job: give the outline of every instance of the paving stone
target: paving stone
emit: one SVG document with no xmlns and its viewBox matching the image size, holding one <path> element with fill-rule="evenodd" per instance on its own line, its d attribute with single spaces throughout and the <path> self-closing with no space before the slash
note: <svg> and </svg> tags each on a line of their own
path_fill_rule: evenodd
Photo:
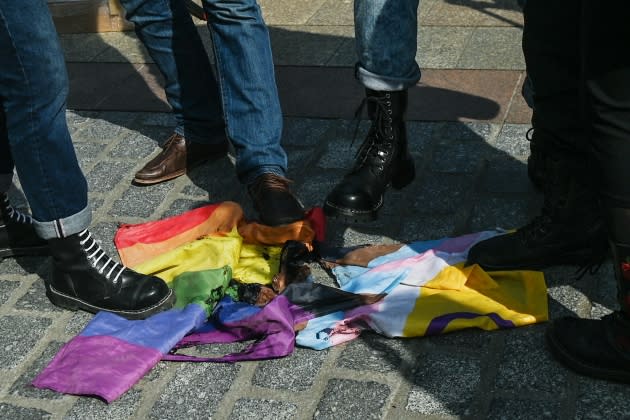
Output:
<svg viewBox="0 0 630 420">
<path fill-rule="evenodd" d="M 318 162 L 318 166 L 327 169 L 341 169 L 345 173 L 352 167 L 356 158 L 356 154 L 363 142 L 367 134 L 370 124 L 368 121 L 360 121 L 355 138 L 355 127 L 346 123 L 333 126 L 325 134 L 330 137 L 327 139 L 327 147 L 325 151 Z"/>
<path fill-rule="evenodd" d="M 589 317 L 591 312 L 592 306 L 588 297 L 575 288 L 569 285 L 563 286 L 549 287 L 548 292 L 550 303 L 549 307 L 550 319 L 556 319 L 565 316 L 572 316 Z"/>
<path fill-rule="evenodd" d="M 25 276 L 30 274 L 39 273 L 43 271 L 47 271 L 49 267 L 47 257 L 18 257 L 14 258 L 6 258 L 0 261 L 0 275 L 14 275 Z"/>
<path fill-rule="evenodd" d="M 287 420 L 297 418 L 298 412 L 298 407 L 294 404 L 278 401 L 270 400 L 242 399 L 236 401 L 234 408 L 229 418 L 231 420 L 244 420 L 248 419 L 269 420 Z"/>
<path fill-rule="evenodd" d="M 441 346 L 451 346 L 454 348 L 462 348 L 473 349 L 480 354 L 487 352 L 494 335 L 490 332 L 473 328 L 469 329 L 461 330 L 450 333 L 423 338 L 424 340 L 432 345 Z"/>
<path fill-rule="evenodd" d="M 136 165 L 136 162 L 104 161 L 102 161 L 97 163 L 95 167 L 87 174 L 88 188 L 91 192 L 107 192 L 112 190 L 131 172 L 131 168 Z"/>
<path fill-rule="evenodd" d="M 436 138 L 456 141 L 474 141 L 472 142 L 482 141 L 488 143 L 492 142 L 495 138 L 499 129 L 497 125 L 484 122 L 452 122 L 441 124 L 435 128 L 434 135 Z"/>
<path fill-rule="evenodd" d="M 125 31 L 127 32 L 110 32 L 100 34 L 103 45 L 109 46 L 91 61 L 107 63 L 105 62 L 144 63 L 153 63 L 152 59 L 146 49 L 138 39 L 134 32 Z"/>
<path fill-rule="evenodd" d="M 327 141 L 329 137 L 336 136 L 340 126 L 345 124 L 338 120 L 309 119 L 307 118 L 284 118 L 282 141 L 283 146 L 310 147 L 315 147 L 321 143 Z"/>
<path fill-rule="evenodd" d="M 527 171 L 527 165 L 515 160 L 498 159 L 496 160 L 489 160 L 485 172 L 483 176 L 481 185 L 485 191 L 492 193 L 525 193 L 530 194 L 534 193 L 535 189 L 528 176 Z"/>
<path fill-rule="evenodd" d="M 297 348 L 290 356 L 280 359 L 264 361 L 259 364 L 252 379 L 252 384 L 273 389 L 285 389 L 295 392 L 304 391 L 310 388 L 321 367 L 321 366 L 329 352 L 325 350 L 321 351 L 317 351 L 310 349 Z"/>
<path fill-rule="evenodd" d="M 0 403 L 0 418 L 6 419 L 17 420 L 49 419 L 53 418 L 52 414 L 46 411 L 32 408 L 21 407 L 9 404 L 4 403 Z"/>
<path fill-rule="evenodd" d="M 361 381 L 338 379 L 329 380 L 323 396 L 318 405 L 313 418 L 317 420 L 346 418 L 375 419 L 380 419 L 383 415 L 383 409 L 391 391 L 387 385 L 371 381 Z M 361 399 L 356 397 L 361 395 Z"/>
<path fill-rule="evenodd" d="M 397 237 L 402 242 L 412 242 L 418 240 L 432 240 L 452 236 L 456 228 L 453 215 L 441 215 L 419 214 L 410 220 L 406 220 Z"/>
<path fill-rule="evenodd" d="M 580 376 L 578 382 L 578 388 L 576 400 L 576 406 L 575 419 L 628 419 L 630 411 L 630 391 L 627 385 L 608 382 L 600 380 L 593 380 Z"/>
<path fill-rule="evenodd" d="M 433 158 L 431 164 L 431 170 L 436 172 L 447 173 L 473 173 L 480 167 L 480 163 L 484 158 L 488 152 L 488 148 L 472 142 L 464 142 L 455 144 L 441 143 L 433 152 Z"/>
<path fill-rule="evenodd" d="M 20 286 L 21 282 L 17 281 L 11 281 L 2 279 L 2 275 L 0 273 L 0 305 L 3 305 L 11 296 L 14 291 Z"/>
<path fill-rule="evenodd" d="M 202 201 L 187 199 L 176 199 L 171 205 L 168 210 L 163 213 L 160 218 L 162 219 L 167 217 L 179 215 L 187 211 L 209 204 L 207 201 Z"/>
<path fill-rule="evenodd" d="M 137 113 L 137 120 L 139 124 L 150 126 L 169 127 L 173 127 L 176 125 L 176 121 L 175 117 L 173 113 L 165 113 L 154 112 L 150 113 Z"/>
<path fill-rule="evenodd" d="M 514 229 L 524 225 L 529 221 L 527 210 L 529 206 L 529 200 L 523 199 L 489 198 L 475 204 L 472 217 L 470 230 L 474 232 L 490 229 L 497 227 L 505 229 Z"/>
<path fill-rule="evenodd" d="M 92 319 L 94 315 L 90 313 L 83 311 L 75 311 L 65 327 L 65 333 L 71 336 L 75 336 L 79 334 L 87 325 Z"/>
<path fill-rule="evenodd" d="M 480 383 L 481 367 L 480 361 L 476 358 L 469 356 L 436 352 L 431 354 L 422 356 L 416 369 L 412 371 L 412 387 L 407 402 L 406 409 L 411 412 L 424 414 L 461 416 L 470 414 L 469 409 L 474 399 L 475 392 Z"/>
<path fill-rule="evenodd" d="M 226 158 L 222 158 L 211 162 L 207 162 L 195 168 L 187 173 L 187 184 L 182 191 L 185 194 L 193 196 L 203 196 L 208 197 L 208 201 L 213 203 L 230 200 L 234 202 L 244 189 L 237 177 L 234 165 Z"/>
<path fill-rule="evenodd" d="M 456 67 L 472 34 L 474 29 L 470 27 L 452 26 L 424 26 L 420 25 L 418 39 L 418 50 L 416 56 L 416 60 L 423 69 L 447 69 Z"/>
<path fill-rule="evenodd" d="M 497 375 L 495 382 L 495 390 L 509 390 L 517 395 L 529 392 L 544 395 L 550 398 L 560 398 L 566 395 L 567 378 L 565 369 L 552 359 L 547 349 L 544 338 L 545 325 L 536 325 L 527 327 L 522 327 L 514 330 L 497 332 L 505 334 L 505 346 L 502 359 L 499 363 Z"/>
<path fill-rule="evenodd" d="M 334 58 L 335 54 L 347 39 L 352 37 L 353 29 L 342 26 L 307 26 L 303 25 L 298 27 L 294 26 L 274 26 L 270 31 L 274 65 L 309 66 L 324 66 Z"/>
<path fill-rule="evenodd" d="M 62 418 L 65 420 L 97 420 L 101 419 L 116 420 L 122 420 L 132 418 L 139 405 L 142 394 L 137 390 L 131 389 L 124 394 L 112 404 L 108 404 L 96 398 L 78 398 L 75 403 L 67 414 Z"/>
<path fill-rule="evenodd" d="M 407 128 L 407 136 L 409 152 L 416 158 L 422 157 L 426 154 L 433 143 L 434 139 L 441 129 L 442 125 L 441 123 L 427 122 L 417 122 L 411 121 L 406 124 Z"/>
<path fill-rule="evenodd" d="M 23 296 L 16 301 L 15 305 L 15 309 L 39 311 L 46 313 L 58 313 L 64 310 L 54 305 L 48 300 L 43 280 L 37 279 L 31 286 Z"/>
<path fill-rule="evenodd" d="M 37 318 L 25 316 L 12 315 L 0 316 L 0 347 L 2 351 L 0 354 L 0 365 L 5 369 L 10 369 L 15 367 L 24 360 L 40 338 L 51 324 L 52 320 L 45 318 Z"/>
<path fill-rule="evenodd" d="M 497 138 L 495 145 L 496 148 L 505 152 L 512 156 L 529 156 L 530 152 L 530 143 L 527 139 L 526 134 L 531 127 L 529 124 L 505 124 L 502 128 Z"/>
<path fill-rule="evenodd" d="M 77 143 L 74 146 L 78 161 L 82 170 L 85 172 L 87 168 L 95 162 L 100 160 L 98 155 L 105 149 L 106 145 L 101 143 L 88 143 L 83 142 Z"/>
<path fill-rule="evenodd" d="M 266 23 L 269 25 L 296 24 L 303 24 L 321 8 L 325 4 L 325 0 L 261 0 L 259 3 Z"/>
<path fill-rule="evenodd" d="M 9 391 L 10 395 L 47 400 L 60 400 L 64 395 L 47 389 L 39 389 L 30 384 L 49 363 L 58 352 L 64 343 L 54 341 L 48 344 L 42 353 L 13 384 Z"/>
<path fill-rule="evenodd" d="M 404 364 L 409 365 L 418 355 L 418 349 L 419 339 L 394 339 L 381 336 L 371 332 L 365 332 L 357 339 L 346 344 L 337 362 L 337 366 L 358 371 L 393 372 L 399 371 Z"/>
<path fill-rule="evenodd" d="M 541 419 L 557 419 L 562 417 L 561 412 L 561 405 L 560 401 L 519 400 L 507 400 L 495 399 L 491 404 L 487 419 L 498 420 L 518 420 Z"/>
<path fill-rule="evenodd" d="M 307 22 L 310 25 L 343 25 L 350 26 L 354 25 L 354 11 L 353 7 L 354 3 L 353 0 L 326 0 Z"/>
<path fill-rule="evenodd" d="M 60 34 L 59 39 L 63 51 L 66 62 L 89 62 L 110 47 L 104 43 L 98 34 Z"/>
<path fill-rule="evenodd" d="M 132 186 L 124 192 L 121 199 L 116 200 L 109 211 L 109 215 L 115 217 L 138 217 L 146 219 L 150 217 L 161 202 L 163 202 L 166 196 L 173 188 L 173 183 L 167 182 L 155 185 L 140 187 Z"/>
<path fill-rule="evenodd" d="M 442 214 L 452 214 L 460 208 L 464 199 L 473 185 L 473 179 L 469 176 L 458 174 L 429 172 L 425 172 L 420 180 L 416 181 L 408 190 L 408 194 L 413 198 L 413 214 L 429 215 Z"/>
<path fill-rule="evenodd" d="M 120 136 L 124 132 L 124 128 L 114 123 L 101 119 L 90 119 L 81 129 L 77 131 L 73 137 L 73 141 L 93 141 L 108 142 Z"/>
<path fill-rule="evenodd" d="M 139 133 L 132 131 L 127 132 L 121 140 L 110 150 L 109 155 L 113 158 L 144 159 L 156 150 L 156 145 L 154 140 Z"/>
<path fill-rule="evenodd" d="M 149 418 L 153 419 L 194 418 L 210 418 L 215 413 L 216 408 L 236 377 L 240 366 L 236 364 L 210 364 L 204 363 L 194 364 L 182 364 L 177 371 L 177 375 L 168 383 L 160 398 L 152 408 Z"/>
<path fill-rule="evenodd" d="M 489 28 L 477 27 L 474 30 L 457 64 L 457 68 L 468 69 L 493 69 L 516 70 L 525 70 L 525 65 L 522 50 L 521 38 L 522 28 Z"/>
</svg>

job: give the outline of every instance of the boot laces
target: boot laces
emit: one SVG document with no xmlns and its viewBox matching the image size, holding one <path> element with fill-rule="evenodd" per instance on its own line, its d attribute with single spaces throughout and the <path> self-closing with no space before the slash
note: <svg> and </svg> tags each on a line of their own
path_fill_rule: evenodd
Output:
<svg viewBox="0 0 630 420">
<path fill-rule="evenodd" d="M 382 97 L 368 96 L 364 98 L 355 112 L 354 120 L 356 121 L 351 148 L 357 137 L 360 121 L 360 117 L 364 109 L 369 102 L 374 103 L 377 109 L 366 139 L 356 154 L 357 161 L 361 163 L 365 162 L 368 157 L 376 158 L 384 162 L 387 151 L 383 150 L 383 146 L 390 148 L 393 142 L 392 111 L 391 95 L 389 93 Z"/>
<path fill-rule="evenodd" d="M 33 220 L 31 216 L 23 213 L 12 207 L 9 201 L 8 196 L 5 195 L 4 200 L 4 209 L 8 218 L 13 221 L 18 222 L 16 223 L 32 224 Z"/>
<path fill-rule="evenodd" d="M 99 274 L 103 274 L 109 265 L 111 264 L 109 271 L 105 274 L 105 278 L 109 280 L 112 274 L 118 269 L 117 273 L 113 279 L 113 283 L 117 283 L 119 278 L 126 267 L 111 259 L 100 246 L 96 240 L 92 237 L 90 232 L 86 229 L 79 233 L 79 237 L 81 238 L 80 244 L 88 255 L 88 260 L 93 268 L 98 270 Z M 103 265 L 99 267 L 99 262 L 106 261 Z"/>
<path fill-rule="evenodd" d="M 527 131 L 525 136 L 527 141 L 531 142 L 533 141 L 534 129 L 534 127 L 530 127 Z"/>
</svg>

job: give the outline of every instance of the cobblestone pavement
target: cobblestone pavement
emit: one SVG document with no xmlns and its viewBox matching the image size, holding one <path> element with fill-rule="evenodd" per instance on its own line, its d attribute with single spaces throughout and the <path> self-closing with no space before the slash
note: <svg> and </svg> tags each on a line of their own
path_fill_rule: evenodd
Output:
<svg viewBox="0 0 630 420">
<path fill-rule="evenodd" d="M 233 364 L 197 364 L 162 362 L 120 399 L 109 405 L 93 398 L 68 396 L 33 388 L 28 384 L 63 344 L 79 332 L 91 318 L 90 314 L 60 310 L 46 300 L 42 279 L 48 275 L 48 258 L 19 258 L 0 261 L 0 419 L 202 419 L 416 419 L 483 418 L 519 419 L 628 418 L 630 411 L 629 387 L 579 376 L 562 367 L 549 356 L 543 338 L 545 324 L 494 333 L 471 330 L 430 338 L 389 339 L 373 334 L 324 351 L 297 348 L 294 354 L 284 359 Z M 330 222 L 327 240 L 335 244 L 389 243 L 456 235 L 496 226 L 513 227 L 523 224 L 537 211 L 541 198 L 528 183 L 525 164 L 529 148 L 524 135 L 530 125 L 509 120 L 507 111 L 502 118 L 463 122 L 446 118 L 432 121 L 418 119 L 409 123 L 409 139 L 418 170 L 417 179 L 403 191 L 389 191 L 378 222 L 351 227 Z M 187 176 L 155 186 L 136 187 L 129 184 L 135 171 L 159 149 L 158 142 L 169 135 L 173 120 L 168 113 L 90 110 L 73 109 L 67 115 L 80 163 L 88 179 L 94 212 L 93 231 L 109 254 L 116 254 L 111 238 L 120 222 L 134 223 L 176 214 L 203 203 L 230 200 L 242 203 L 247 215 L 254 216 L 244 189 L 238 187 L 230 158 L 194 170 Z M 518 13 L 507 13 L 513 2 L 476 2 L 498 7 L 471 10 L 467 1 L 426 0 L 421 15 L 436 42 L 421 44 L 430 69 L 495 69 L 496 54 L 518 58 Z M 307 116 L 285 118 L 284 141 L 296 190 L 307 206 L 321 205 L 322 199 L 351 162 L 359 141 L 350 149 L 354 123 L 346 118 L 315 118 Z M 597 318 L 615 307 L 611 267 L 607 263 L 596 273 L 575 281 L 575 267 L 559 267 L 546 271 L 551 319 L 570 314 Z M 261 1 L 272 29 L 290 25 L 297 34 L 324 30 L 304 23 L 344 20 L 325 29 L 345 36 L 335 51 L 339 55 L 350 41 L 347 20 L 351 2 L 335 0 Z M 63 36 L 69 64 L 88 60 L 70 55 L 91 51 L 83 44 L 96 41 L 92 35 Z M 242 344 L 199 346 L 194 354 L 209 356 L 239 350 Z M 127 49 L 120 47 L 117 61 L 128 60 L 137 44 L 130 35 L 106 34 L 105 39 L 127 39 Z M 489 34 L 509 41 L 500 52 L 484 48 L 480 39 Z M 17 182 L 10 195 L 19 208 L 26 205 Z M 467 42 L 457 57 L 448 55 L 460 41 Z M 324 272 L 312 267 L 318 281 L 330 282 Z M 523 71 L 522 63 L 515 58 L 508 70 Z M 299 65 L 300 53 L 291 58 L 280 64 Z M 289 37 L 275 42 L 279 58 L 282 42 L 289 48 Z M 519 90 L 512 85 L 508 98 L 516 98 Z M 435 16 L 441 10 L 442 22 Z"/>
</svg>

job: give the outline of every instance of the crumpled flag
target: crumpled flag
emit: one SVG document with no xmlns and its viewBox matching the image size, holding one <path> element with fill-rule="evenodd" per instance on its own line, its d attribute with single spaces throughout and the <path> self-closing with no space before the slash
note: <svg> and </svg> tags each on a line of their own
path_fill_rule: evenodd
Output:
<svg viewBox="0 0 630 420">
<path fill-rule="evenodd" d="M 314 208 L 307 213 L 306 219 L 285 225 L 272 227 L 246 221 L 240 206 L 232 202 L 224 202 L 194 209 L 179 215 L 156 221 L 131 225 L 122 225 L 116 233 L 114 240 L 122 262 L 140 273 L 158 276 L 170 284 L 176 276 L 189 271 L 199 271 L 217 268 L 227 265 L 232 268 L 234 277 L 242 282 L 251 283 L 269 284 L 274 274 L 278 271 L 279 257 L 282 245 L 288 240 L 296 240 L 307 243 L 324 236 L 325 218 L 320 208 Z"/>
<path fill-rule="evenodd" d="M 192 304 L 180 309 L 174 309 L 156 314 L 144 320 L 129 320 L 108 312 L 98 312 L 81 333 L 63 346 L 53 359 L 31 384 L 38 388 L 46 388 L 63 393 L 77 395 L 92 395 L 100 397 L 108 402 L 112 402 L 129 389 L 157 364 L 187 333 L 203 325 L 207 317 L 205 309 L 198 305 Z"/>
<path fill-rule="evenodd" d="M 228 291 L 230 282 L 232 278 L 232 269 L 228 266 L 221 267 L 223 268 L 181 273 L 172 281 L 172 288 L 176 297 L 175 308 L 183 308 L 192 303 L 200 305 L 206 311 L 207 317 L 211 314 L 216 305 L 227 293 L 236 297 L 238 293 L 233 286 L 234 290 Z"/>
<path fill-rule="evenodd" d="M 368 247 L 357 247 L 341 249 L 322 249 L 323 258 L 330 262 L 329 268 L 343 290 L 357 294 L 386 294 L 382 301 L 345 311 L 338 311 L 312 320 L 297 334 L 297 344 L 316 349 L 323 349 L 357 338 L 363 330 L 368 329 L 389 337 L 411 337 L 440 334 L 471 327 L 489 330 L 518 327 L 548 320 L 547 293 L 543 273 L 534 271 L 521 271 L 487 272 L 477 265 L 464 267 L 469 249 L 477 242 L 502 233 L 498 231 L 486 231 L 454 238 L 420 242 L 392 247 L 386 246 L 375 249 Z M 353 260 L 357 265 L 341 265 Z"/>
</svg>

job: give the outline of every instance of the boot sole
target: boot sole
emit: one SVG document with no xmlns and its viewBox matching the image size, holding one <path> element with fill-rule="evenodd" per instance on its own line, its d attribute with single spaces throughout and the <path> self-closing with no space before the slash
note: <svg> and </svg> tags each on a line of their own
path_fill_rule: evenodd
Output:
<svg viewBox="0 0 630 420">
<path fill-rule="evenodd" d="M 325 202 L 323 210 L 326 216 L 334 219 L 341 220 L 349 224 L 373 222 L 378 219 L 378 210 L 383 206 L 383 200 L 381 200 L 376 208 L 369 210 L 356 210 L 337 206 L 329 202 Z"/>
<path fill-rule="evenodd" d="M 176 172 L 172 173 L 163 176 L 159 178 L 151 179 L 151 180 L 134 177 L 133 183 L 140 185 L 152 185 L 156 184 L 177 178 L 186 174 L 186 170 Z"/>
<path fill-rule="evenodd" d="M 527 264 L 509 264 L 497 265 L 474 262 L 473 263 L 477 264 L 486 271 L 526 270 L 540 270 L 557 265 L 579 265 L 583 264 L 593 257 L 594 252 L 591 248 L 587 251 L 567 253 L 555 258 L 551 261 L 542 263 L 538 262 Z"/>
<path fill-rule="evenodd" d="M 70 310 L 75 311 L 80 309 L 92 313 L 96 313 L 100 311 L 110 312 L 131 320 L 144 319 L 152 315 L 171 308 L 175 302 L 176 297 L 171 288 L 169 294 L 156 304 L 146 309 L 136 311 L 128 310 L 113 310 L 90 304 L 80 299 L 63 293 L 57 290 L 51 285 L 46 282 L 46 294 L 49 299 L 54 305 Z"/>
<path fill-rule="evenodd" d="M 37 247 L 19 248 L 13 248 L 0 250 L 0 259 L 11 257 L 32 256 L 46 256 L 50 255 L 50 250 L 48 246 L 44 246 Z"/>
<path fill-rule="evenodd" d="M 349 224 L 360 223 L 367 223 L 372 222 L 378 219 L 378 210 L 382 207 L 384 202 L 383 197 L 381 199 L 375 208 L 368 210 L 359 210 L 348 208 L 340 207 L 328 201 L 325 202 L 323 210 L 328 217 L 344 221 Z M 412 159 L 404 162 L 404 167 L 397 172 L 393 177 L 389 186 L 396 190 L 401 190 L 412 182 L 415 178 L 415 165 Z"/>
<path fill-rule="evenodd" d="M 585 364 L 581 360 L 577 359 L 564 348 L 555 338 L 553 334 L 553 327 L 551 326 L 547 328 L 545 335 L 548 347 L 549 347 L 552 353 L 558 360 L 577 372 L 586 375 L 603 379 L 626 383 L 630 383 L 630 372 L 623 372 L 600 368 Z"/>
</svg>

